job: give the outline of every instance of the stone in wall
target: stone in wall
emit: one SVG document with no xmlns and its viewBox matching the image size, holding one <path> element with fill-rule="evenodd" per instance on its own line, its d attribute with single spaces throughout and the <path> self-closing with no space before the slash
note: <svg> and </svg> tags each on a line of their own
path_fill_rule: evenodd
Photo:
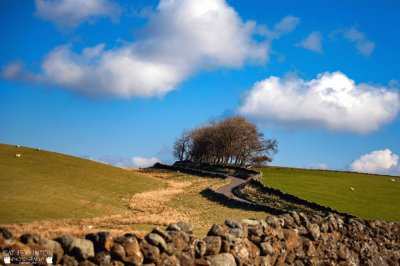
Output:
<svg viewBox="0 0 400 266">
<path fill-rule="evenodd" d="M 114 238 L 108 232 L 91 233 L 83 239 L 67 236 L 61 236 L 51 240 L 36 234 L 27 234 L 17 237 L 5 228 L 0 228 L 0 261 L 3 265 L 5 261 L 15 262 L 29 259 L 36 260 L 38 265 L 46 265 L 50 260 L 53 264 L 64 265 L 146 265 L 150 266 L 173 265 L 212 265 L 216 266 L 255 265 L 400 265 L 400 223 L 377 221 L 367 221 L 357 218 L 346 218 L 333 214 L 323 217 L 316 215 L 306 215 L 302 213 L 291 212 L 280 216 L 269 216 L 263 219 L 226 220 L 225 224 L 216 224 L 211 227 L 206 237 L 200 239 L 193 236 L 193 226 L 187 223 L 181 222 L 169 225 L 166 230 L 156 228 L 142 238 L 131 233 Z M 48 250 L 44 257 L 33 252 L 37 250 Z M 24 251 L 17 254 L 16 250 Z M 50 258 L 45 256 L 51 254 Z"/>
</svg>

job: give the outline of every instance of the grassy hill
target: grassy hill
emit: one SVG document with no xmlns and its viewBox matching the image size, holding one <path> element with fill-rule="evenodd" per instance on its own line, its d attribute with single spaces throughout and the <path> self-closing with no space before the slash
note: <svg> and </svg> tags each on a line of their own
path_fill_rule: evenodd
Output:
<svg viewBox="0 0 400 266">
<path fill-rule="evenodd" d="M 126 207 L 122 198 L 129 195 L 156 188 L 163 187 L 164 183 L 149 176 L 92 161 L 56 153 L 28 148 L 0 144 L 0 224 L 15 223 L 64 218 L 84 218 L 112 214 L 122 210 Z M 16 158 L 16 154 L 21 154 L 20 158 Z"/>
<path fill-rule="evenodd" d="M 398 177 L 375 175 L 352 173 L 301 169 L 278 167 L 267 167 L 259 169 L 264 175 L 262 182 L 268 186 L 277 188 L 283 191 L 333 208 L 343 212 L 347 212 L 361 217 L 367 219 L 378 219 L 390 221 L 400 221 L 400 178 Z M 390 180 L 395 178 L 395 182 Z M 349 189 L 354 187 L 354 191 Z"/>
<path fill-rule="evenodd" d="M 264 217 L 265 213 L 231 209 L 209 201 L 200 195 L 201 191 L 212 184 L 222 183 L 226 181 L 196 177 L 174 172 L 163 173 L 130 171 L 83 159 L 52 152 L 0 144 L 0 224 L 15 224 L 43 220 L 96 218 L 118 214 L 113 218 L 98 218 L 98 228 L 111 228 L 118 220 L 122 224 L 126 223 L 145 224 L 163 224 L 165 219 L 173 220 L 186 219 L 200 228 L 208 228 L 212 223 L 221 222 L 227 218 L 240 217 Z M 360 174 L 275 167 L 261 168 L 264 173 L 263 183 L 300 197 L 332 207 L 340 211 L 347 212 L 369 219 L 381 219 L 391 221 L 400 221 L 400 178 L 394 177 Z M 118 215 L 130 209 L 128 205 L 137 202 L 141 211 L 128 213 L 126 217 Z M 52 225 L 54 230 L 60 225 L 55 220 L 53 224 L 45 224 L 44 230 L 48 230 Z M 171 186 L 171 181 L 174 185 L 189 183 L 187 187 L 177 189 Z M 154 213 L 155 206 L 163 209 L 163 213 Z M 74 222 L 68 222 L 64 227 L 71 223 L 72 231 L 74 227 Z M 22 154 L 19 159 L 15 154 Z M 137 194 L 146 191 L 145 195 Z M 131 202 L 124 201 L 128 197 Z M 395 178 L 395 183 L 389 180 Z M 356 189 L 351 192 L 350 187 Z"/>
</svg>

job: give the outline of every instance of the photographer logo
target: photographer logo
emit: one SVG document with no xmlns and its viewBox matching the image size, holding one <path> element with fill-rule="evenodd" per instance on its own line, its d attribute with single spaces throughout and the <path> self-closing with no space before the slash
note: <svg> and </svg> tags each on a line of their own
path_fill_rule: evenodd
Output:
<svg viewBox="0 0 400 266">
<path fill-rule="evenodd" d="M 5 256 L 4 259 L 4 263 L 6 264 L 10 264 L 11 262 L 11 258 L 9 256 Z"/>
</svg>

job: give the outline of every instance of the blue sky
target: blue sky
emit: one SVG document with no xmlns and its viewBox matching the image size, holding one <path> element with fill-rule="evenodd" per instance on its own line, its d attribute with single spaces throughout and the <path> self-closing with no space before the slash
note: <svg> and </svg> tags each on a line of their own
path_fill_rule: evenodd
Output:
<svg viewBox="0 0 400 266">
<path fill-rule="evenodd" d="M 182 131 L 213 120 L 239 114 L 255 122 L 266 135 L 279 140 L 279 152 L 273 161 L 275 165 L 337 169 L 396 174 L 400 174 L 398 137 L 400 128 L 399 112 L 400 60 L 400 3 L 396 1 L 284 1 L 165 0 L 157 1 L 67 0 L 5 1 L 0 2 L 0 64 L 1 68 L 0 91 L 0 142 L 36 147 L 121 165 L 138 166 L 157 160 L 171 162 L 170 148 Z"/>
</svg>

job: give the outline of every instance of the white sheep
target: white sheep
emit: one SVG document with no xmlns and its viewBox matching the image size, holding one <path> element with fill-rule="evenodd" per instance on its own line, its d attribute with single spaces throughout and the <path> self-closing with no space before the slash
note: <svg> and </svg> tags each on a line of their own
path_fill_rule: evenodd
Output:
<svg viewBox="0 0 400 266">
<path fill-rule="evenodd" d="M 21 147 L 19 146 L 21 145 L 16 145 L 17 148 Z"/>
<path fill-rule="evenodd" d="M 393 179 L 389 179 L 393 182 L 395 182 L 395 179 L 391 178 Z"/>
<path fill-rule="evenodd" d="M 354 188 L 352 187 L 349 188 L 351 189 L 349 190 L 354 191 Z"/>
<path fill-rule="evenodd" d="M 17 158 L 19 158 L 23 155 L 19 154 L 16 154 L 15 157 Z"/>
</svg>

